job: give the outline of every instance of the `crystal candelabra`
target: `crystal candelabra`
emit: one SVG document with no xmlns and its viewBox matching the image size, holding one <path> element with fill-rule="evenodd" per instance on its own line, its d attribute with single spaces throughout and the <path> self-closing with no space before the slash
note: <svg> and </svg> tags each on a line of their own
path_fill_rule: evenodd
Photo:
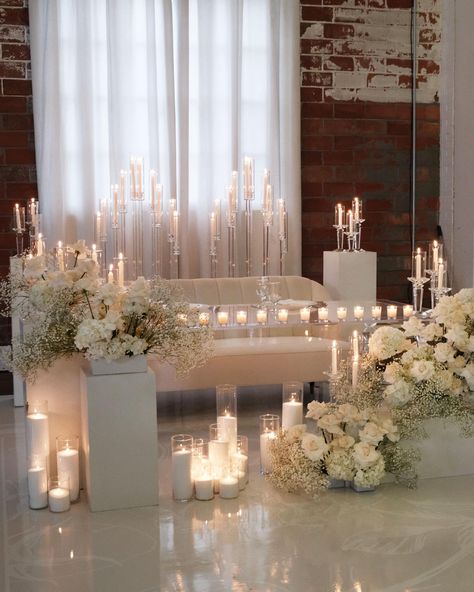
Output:
<svg viewBox="0 0 474 592">
<path fill-rule="evenodd" d="M 216 279 L 217 275 L 217 221 L 216 212 L 214 211 L 209 215 L 210 229 L 210 244 L 209 253 L 210 261 L 211 277 Z"/>
<path fill-rule="evenodd" d="M 363 210 L 362 205 L 362 201 L 359 197 L 354 197 L 352 201 L 352 210 L 354 218 L 355 234 L 354 250 L 361 251 L 361 237 L 362 225 L 365 220 L 364 220 L 362 216 Z"/>
<path fill-rule="evenodd" d="M 228 205 L 226 217 L 227 229 L 228 253 L 228 277 L 235 277 L 236 267 L 235 255 L 237 215 L 238 176 L 238 172 L 233 170 L 232 174 L 231 183 L 227 189 Z"/>
<path fill-rule="evenodd" d="M 169 211 L 168 230 L 169 255 L 170 277 L 172 279 L 179 279 L 180 239 L 179 227 L 180 215 L 176 208 L 176 199 L 170 199 L 169 205 L 170 205 Z"/>
<path fill-rule="evenodd" d="M 25 219 L 25 207 L 18 204 L 14 204 L 13 209 L 12 228 L 15 233 L 16 239 L 16 243 L 17 255 L 20 256 L 23 251 L 23 240 L 24 234 L 26 230 Z"/>
<path fill-rule="evenodd" d="M 163 214 L 162 209 L 162 201 L 163 189 L 162 185 L 157 183 L 157 174 L 153 169 L 150 173 L 150 204 L 151 226 L 152 271 L 155 276 L 162 276 L 161 260 L 162 262 L 162 238 L 161 234 L 162 226 L 162 218 Z"/>
<path fill-rule="evenodd" d="M 255 196 L 254 179 L 253 180 L 254 163 L 253 159 L 249 157 L 244 157 L 243 180 L 243 193 L 245 204 L 245 264 L 246 274 L 249 278 L 252 274 L 252 202 Z"/>
<path fill-rule="evenodd" d="M 432 300 L 432 309 L 436 306 L 441 298 L 446 295 L 451 291 L 447 284 L 447 270 L 446 261 L 439 256 L 437 263 L 437 267 L 436 272 L 432 273 L 431 278 L 431 288 L 430 288 Z"/>
<path fill-rule="evenodd" d="M 278 225 L 279 227 L 278 231 L 280 251 L 279 258 L 279 271 L 280 275 L 284 275 L 285 261 L 286 255 L 288 252 L 288 214 L 286 208 L 286 202 L 282 199 L 278 199 L 278 213 L 279 221 Z"/>
</svg>

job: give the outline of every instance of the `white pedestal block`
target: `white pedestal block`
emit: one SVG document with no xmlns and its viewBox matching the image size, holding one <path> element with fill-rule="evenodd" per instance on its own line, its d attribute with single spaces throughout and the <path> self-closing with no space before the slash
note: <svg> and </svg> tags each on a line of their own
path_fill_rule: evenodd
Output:
<svg viewBox="0 0 474 592">
<path fill-rule="evenodd" d="M 374 252 L 349 252 L 325 251 L 323 255 L 323 270 L 324 286 L 330 291 L 331 295 L 334 300 L 376 300 L 377 274 L 377 254 Z"/>
<path fill-rule="evenodd" d="M 90 509 L 96 511 L 156 505 L 158 504 L 158 450 L 155 381 L 154 373 L 150 370 L 140 373 L 92 376 L 88 370 L 81 370 L 81 402 L 82 438 L 85 460 L 87 493 Z"/>
</svg>

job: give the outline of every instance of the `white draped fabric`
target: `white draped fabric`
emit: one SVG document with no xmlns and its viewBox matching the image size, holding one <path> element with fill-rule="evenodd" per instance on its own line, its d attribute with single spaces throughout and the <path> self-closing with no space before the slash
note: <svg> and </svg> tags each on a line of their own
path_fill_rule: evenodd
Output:
<svg viewBox="0 0 474 592">
<path fill-rule="evenodd" d="M 301 262 L 299 120 L 299 3 L 286 0 L 29 0 L 38 183 L 44 230 L 49 245 L 58 240 L 93 239 L 93 218 L 100 198 L 108 196 L 111 183 L 117 183 L 120 169 L 128 169 L 130 154 L 144 156 L 145 170 L 156 169 L 164 189 L 164 211 L 169 197 L 177 197 L 181 218 L 182 243 L 181 277 L 209 276 L 208 234 L 209 216 L 214 200 L 221 197 L 224 211 L 226 191 L 233 170 L 241 171 L 244 154 L 255 158 L 256 180 L 255 209 L 260 209 L 262 169 L 270 169 L 275 198 L 285 198 L 289 213 L 289 252 L 285 273 L 299 275 Z M 261 236 L 255 215 L 254 275 L 261 274 Z M 219 275 L 227 275 L 225 231 L 219 253 Z M 277 273 L 275 246 L 271 273 Z M 237 232 L 239 243 L 244 233 L 242 224 Z"/>
</svg>

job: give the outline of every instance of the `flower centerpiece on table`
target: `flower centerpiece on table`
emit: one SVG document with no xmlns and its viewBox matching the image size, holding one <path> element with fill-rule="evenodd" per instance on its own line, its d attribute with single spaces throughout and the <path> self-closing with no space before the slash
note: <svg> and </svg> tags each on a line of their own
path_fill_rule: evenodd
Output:
<svg viewBox="0 0 474 592">
<path fill-rule="evenodd" d="M 18 314 L 30 326 L 21 340 L 14 340 L 10 366 L 26 378 L 33 380 L 39 370 L 49 368 L 56 359 L 81 351 L 90 360 L 113 360 L 141 354 L 156 354 L 163 360 L 173 364 L 181 375 L 205 363 L 212 353 L 212 335 L 208 327 L 198 326 L 197 312 L 191 309 L 178 290 L 165 280 L 154 278 L 150 280 L 139 278 L 124 289 L 114 284 L 105 284 L 99 279 L 97 263 L 89 258 L 87 249 L 79 251 L 79 243 L 75 248 L 74 267 L 65 271 L 48 269 L 48 258 L 43 256 L 26 258 L 23 275 L 12 275 L 0 284 L 0 297 L 3 315 Z"/>
</svg>

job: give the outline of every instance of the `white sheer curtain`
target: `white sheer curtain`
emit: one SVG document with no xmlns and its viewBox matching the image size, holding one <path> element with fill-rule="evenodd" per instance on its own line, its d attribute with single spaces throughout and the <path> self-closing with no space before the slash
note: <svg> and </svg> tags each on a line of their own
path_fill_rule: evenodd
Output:
<svg viewBox="0 0 474 592">
<path fill-rule="evenodd" d="M 29 0 L 35 128 L 39 193 L 48 244 L 59 240 L 92 239 L 94 213 L 100 198 L 108 195 L 110 184 L 118 181 L 119 169 L 127 169 L 130 154 L 143 155 L 146 169 L 155 168 L 164 187 L 165 207 L 169 197 L 177 197 L 181 217 L 182 239 L 181 277 L 209 276 L 208 239 L 208 215 L 216 198 L 224 199 L 232 170 L 240 170 L 244 154 L 255 157 L 257 194 L 254 208 L 260 209 L 262 168 L 270 169 L 275 196 L 285 198 L 289 213 L 289 250 L 286 273 L 299 274 L 301 262 L 299 124 L 299 3 L 286 0 Z M 255 240 L 253 273 L 261 274 L 259 235 Z M 225 275 L 226 248 L 224 239 L 220 247 L 219 275 Z"/>
</svg>

